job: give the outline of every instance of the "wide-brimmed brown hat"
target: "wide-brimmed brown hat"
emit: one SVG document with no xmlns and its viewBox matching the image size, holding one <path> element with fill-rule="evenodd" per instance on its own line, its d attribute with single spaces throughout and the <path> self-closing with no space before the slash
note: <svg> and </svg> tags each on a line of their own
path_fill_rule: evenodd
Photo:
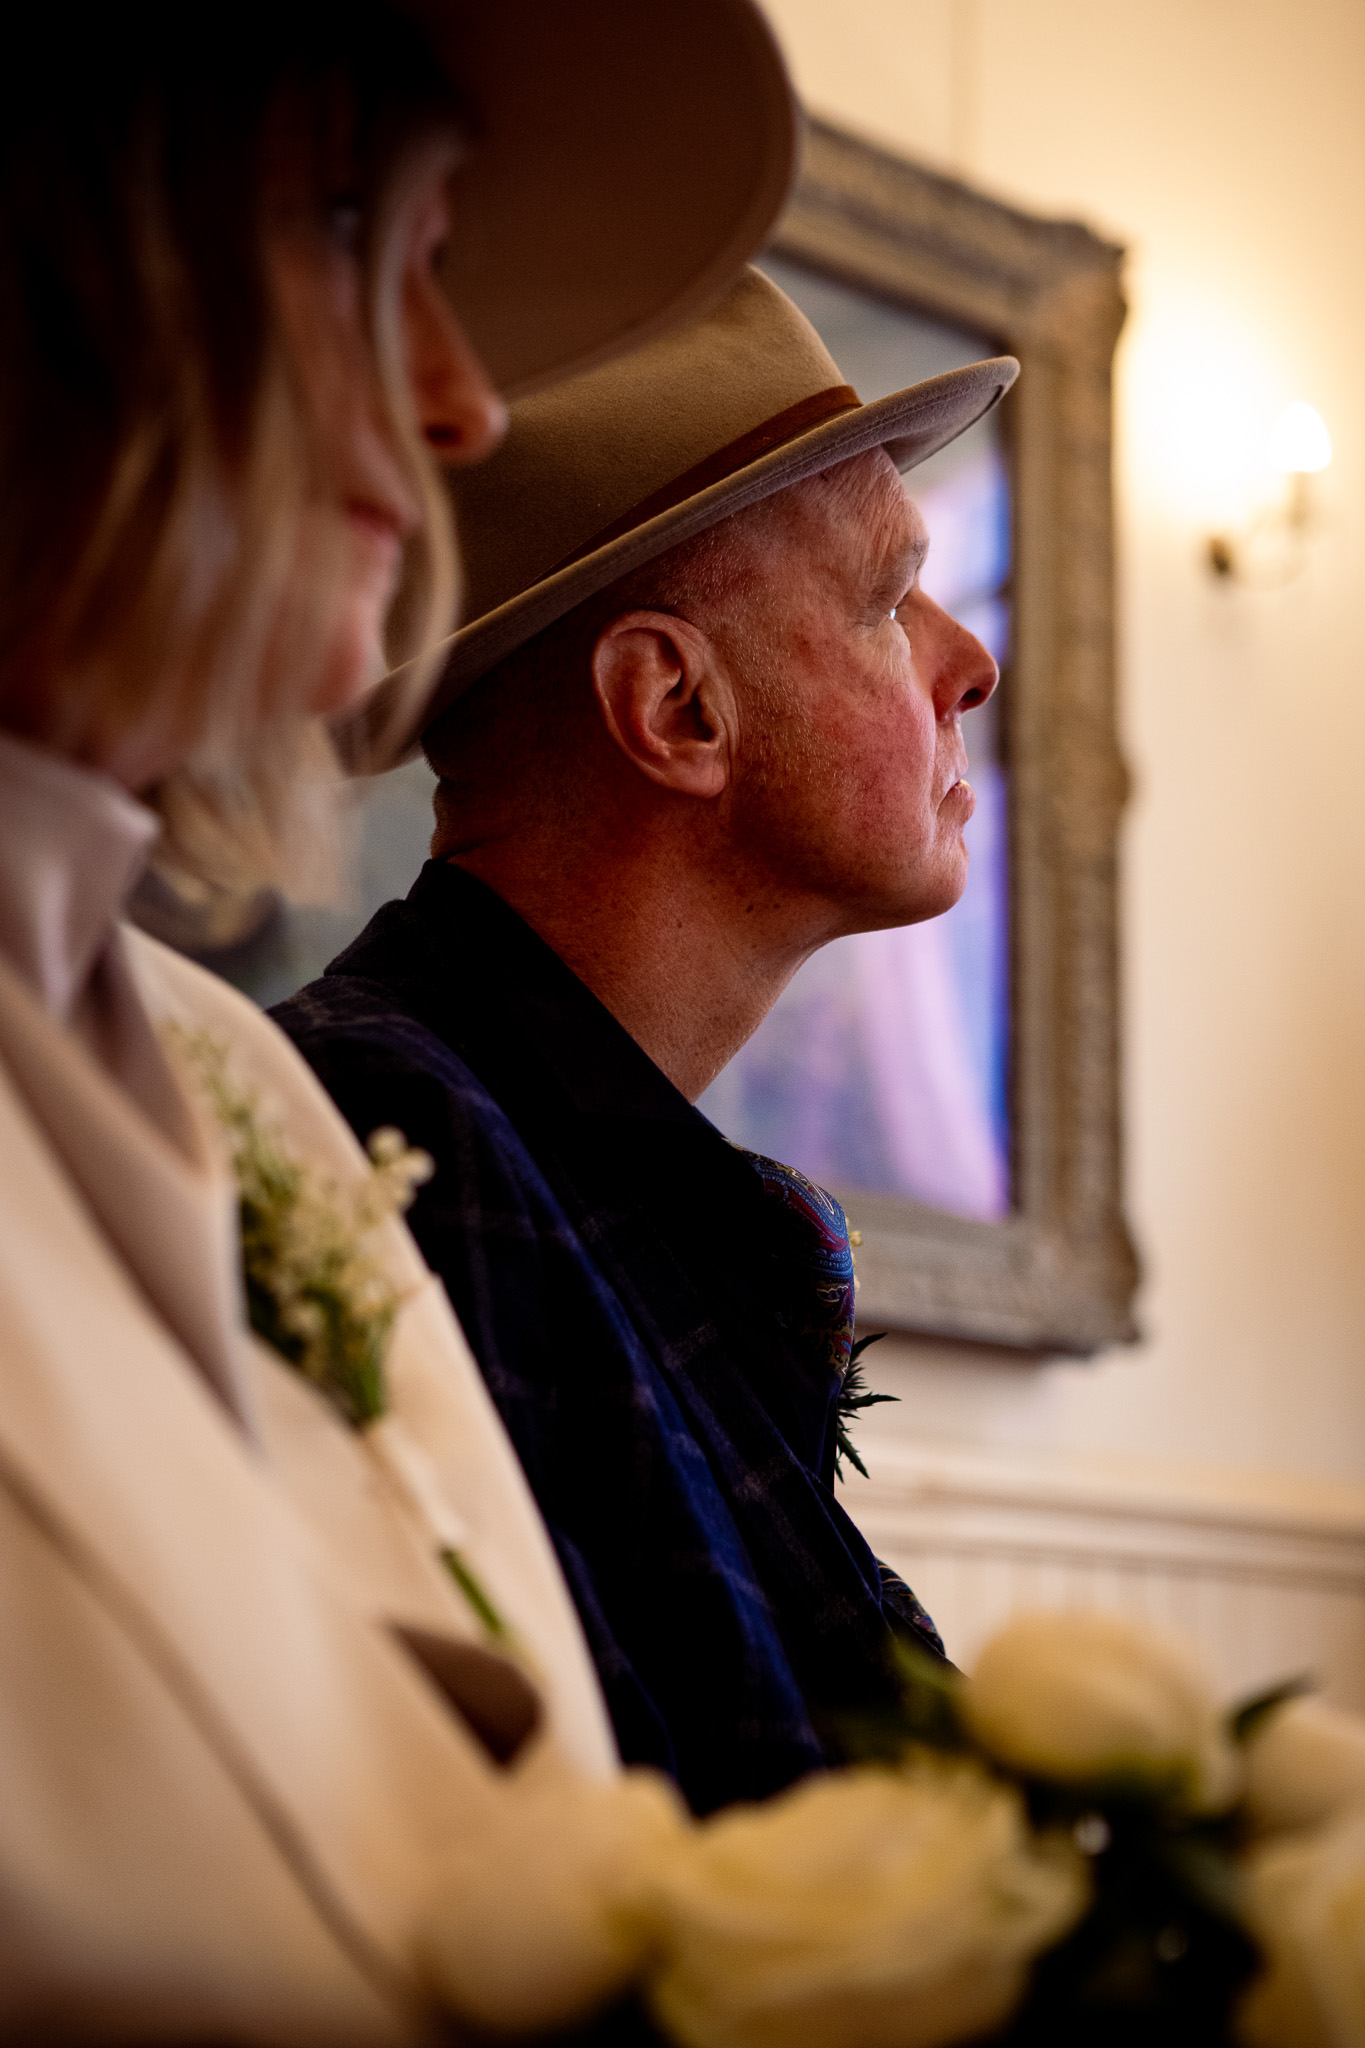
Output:
<svg viewBox="0 0 1365 2048">
<path fill-rule="evenodd" d="M 507 439 L 487 463 L 450 476 L 466 578 L 466 622 L 446 644 L 433 687 L 414 725 L 381 767 L 413 753 L 421 735 L 465 689 L 532 636 L 629 572 L 748 505 L 863 452 L 882 447 L 903 472 L 948 444 L 994 407 L 1015 381 L 1020 365 L 1010 356 L 980 361 L 864 405 L 842 375 L 814 328 L 786 295 L 760 272 L 750 267 L 712 311 L 620 359 L 513 404 Z M 409 686 L 407 669 L 382 684 L 362 714 L 366 732 L 382 732 L 394 695 Z"/>
<path fill-rule="evenodd" d="M 455 221 L 443 261 L 443 279 L 475 349 L 501 392 L 514 397 L 642 342 L 713 301 L 765 240 L 793 180 L 797 141 L 797 113 L 778 47 L 753 0 L 397 0 L 422 26 L 457 86 L 473 145 L 454 187 Z"/>
</svg>

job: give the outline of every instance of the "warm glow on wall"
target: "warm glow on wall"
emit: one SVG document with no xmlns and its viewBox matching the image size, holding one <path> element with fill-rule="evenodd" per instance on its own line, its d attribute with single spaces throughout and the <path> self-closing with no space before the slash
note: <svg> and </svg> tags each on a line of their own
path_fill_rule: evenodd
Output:
<svg viewBox="0 0 1365 2048">
<path fill-rule="evenodd" d="M 1309 542 L 1320 523 L 1320 511 L 1310 478 L 1327 467 L 1331 459 L 1331 440 L 1320 414 L 1306 402 L 1298 399 L 1284 408 L 1273 423 L 1266 445 L 1266 459 L 1283 480 L 1278 497 L 1260 506 L 1238 530 L 1218 532 L 1207 541 L 1207 563 L 1214 577 L 1269 589 L 1293 581 L 1307 565 Z"/>
<path fill-rule="evenodd" d="M 1193 542 L 1195 554 L 1218 579 L 1271 589 L 1293 581 L 1307 565 L 1310 541 L 1322 524 L 1319 495 L 1312 479 L 1331 462 L 1331 436 L 1320 414 L 1304 398 L 1285 403 L 1283 366 L 1274 361 L 1269 348 L 1226 324 L 1212 312 L 1137 320 L 1129 346 L 1125 382 L 1128 418 L 1128 455 L 1140 493 Z"/>
<path fill-rule="evenodd" d="M 1140 494 L 1172 524 L 1196 533 L 1241 519 L 1251 501 L 1273 481 L 1265 456 L 1266 437 L 1277 406 L 1277 367 L 1245 332 L 1239 332 L 1220 307 L 1143 309 L 1140 296 L 1124 351 L 1123 388 L 1128 463 Z"/>
<path fill-rule="evenodd" d="M 1304 400 L 1292 402 L 1283 410 L 1272 427 L 1268 445 L 1269 458 L 1276 469 L 1286 475 L 1318 473 L 1331 462 L 1331 442 L 1325 425 L 1319 413 Z"/>
</svg>

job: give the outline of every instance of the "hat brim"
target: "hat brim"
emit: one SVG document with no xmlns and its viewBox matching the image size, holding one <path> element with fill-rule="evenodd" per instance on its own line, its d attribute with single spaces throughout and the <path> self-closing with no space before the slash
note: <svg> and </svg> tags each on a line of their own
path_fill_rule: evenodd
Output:
<svg viewBox="0 0 1365 2048">
<path fill-rule="evenodd" d="M 475 350 L 504 396 L 515 397 L 620 354 L 709 306 L 766 238 L 791 186 L 797 158 L 797 112 L 780 51 L 753 0 L 408 0 L 398 1 L 420 24 L 458 87 L 473 145 L 452 186 L 454 220 L 442 261 L 442 278 Z"/>
<path fill-rule="evenodd" d="M 414 733 L 379 769 L 413 757 L 423 734 L 460 695 L 512 652 L 588 598 L 673 547 L 766 497 L 870 450 L 883 447 L 901 472 L 907 472 L 959 437 L 996 406 L 1018 377 L 1019 363 L 1005 356 L 956 369 L 840 414 L 785 443 L 579 559 L 459 630 L 438 654 L 436 677 Z M 384 682 L 366 709 L 380 731 L 387 693 L 409 687 L 410 669 L 401 669 Z"/>
</svg>

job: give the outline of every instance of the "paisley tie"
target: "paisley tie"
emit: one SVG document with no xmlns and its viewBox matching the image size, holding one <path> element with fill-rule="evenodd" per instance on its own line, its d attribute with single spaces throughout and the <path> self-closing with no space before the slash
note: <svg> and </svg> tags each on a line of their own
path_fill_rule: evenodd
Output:
<svg viewBox="0 0 1365 2048">
<path fill-rule="evenodd" d="M 820 1355 L 842 1379 L 848 1369 L 853 1341 L 855 1291 L 853 1257 L 845 1214 L 838 1200 L 791 1166 L 753 1152 L 744 1154 L 759 1176 L 767 1197 L 781 1204 L 792 1220 L 791 1238 L 799 1249 L 803 1286 L 803 1316 L 797 1333 L 813 1343 Z"/>
</svg>

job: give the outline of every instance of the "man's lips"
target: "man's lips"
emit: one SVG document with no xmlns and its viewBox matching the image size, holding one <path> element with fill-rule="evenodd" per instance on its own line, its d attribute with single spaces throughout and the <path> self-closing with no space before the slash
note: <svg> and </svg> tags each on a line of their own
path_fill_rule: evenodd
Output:
<svg viewBox="0 0 1365 2048">
<path fill-rule="evenodd" d="M 963 777 L 958 777 L 949 785 L 940 803 L 940 809 L 947 807 L 962 811 L 965 818 L 969 818 L 974 814 L 976 799 L 972 785 Z"/>
</svg>

